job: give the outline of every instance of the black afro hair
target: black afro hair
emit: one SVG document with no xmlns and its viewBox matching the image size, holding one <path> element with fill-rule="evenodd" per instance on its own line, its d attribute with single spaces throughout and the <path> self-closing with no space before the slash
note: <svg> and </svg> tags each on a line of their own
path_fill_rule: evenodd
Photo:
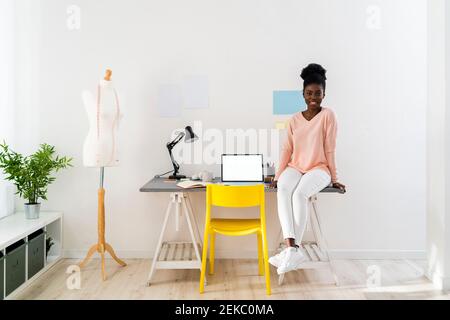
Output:
<svg viewBox="0 0 450 320">
<path fill-rule="evenodd" d="M 307 85 L 312 84 L 317 84 L 322 85 L 322 86 L 325 91 L 326 83 L 326 71 L 321 65 L 313 63 L 312 63 L 307 66 L 308 67 L 303 68 L 303 69 L 300 76 L 304 80 L 303 87 L 304 89 Z"/>
</svg>

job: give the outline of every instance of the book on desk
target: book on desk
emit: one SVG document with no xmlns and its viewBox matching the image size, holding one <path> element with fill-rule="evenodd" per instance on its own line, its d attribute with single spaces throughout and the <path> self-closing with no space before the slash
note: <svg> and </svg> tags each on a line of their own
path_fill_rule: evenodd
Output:
<svg viewBox="0 0 450 320">
<path fill-rule="evenodd" d="M 177 184 L 178 187 L 185 188 L 204 188 L 208 182 L 201 181 L 187 180 L 186 181 L 182 181 L 178 183 Z"/>
</svg>

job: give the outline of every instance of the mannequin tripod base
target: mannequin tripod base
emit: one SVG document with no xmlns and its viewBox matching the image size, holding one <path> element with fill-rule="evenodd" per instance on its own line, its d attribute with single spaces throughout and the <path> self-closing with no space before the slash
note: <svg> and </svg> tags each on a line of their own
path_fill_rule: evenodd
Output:
<svg viewBox="0 0 450 320">
<path fill-rule="evenodd" d="M 117 257 L 112 247 L 107 243 L 103 244 L 96 244 L 92 246 L 91 247 L 88 252 L 85 258 L 79 265 L 80 268 L 83 268 L 84 266 L 89 260 L 95 252 L 98 252 L 101 256 L 102 272 L 102 276 L 103 280 L 106 280 L 107 276 L 106 277 L 105 266 L 105 253 L 108 252 L 111 256 L 118 264 L 122 266 L 126 266 L 126 263 Z"/>
<path fill-rule="evenodd" d="M 93 245 L 89 250 L 84 260 L 78 265 L 81 269 L 96 251 L 101 255 L 102 277 L 106 281 L 105 262 L 105 253 L 107 252 L 111 255 L 114 260 L 122 266 L 126 266 L 126 263 L 119 259 L 116 255 L 112 247 L 105 240 L 105 205 L 104 207 L 105 190 L 101 186 L 98 191 L 98 243 Z M 101 176 L 103 178 L 103 169 Z"/>
</svg>

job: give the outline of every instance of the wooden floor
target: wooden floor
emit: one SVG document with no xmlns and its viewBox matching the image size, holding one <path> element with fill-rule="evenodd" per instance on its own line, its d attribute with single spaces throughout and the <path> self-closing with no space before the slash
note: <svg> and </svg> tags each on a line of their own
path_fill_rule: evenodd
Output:
<svg viewBox="0 0 450 320">
<path fill-rule="evenodd" d="M 101 279 L 100 262 L 97 258 L 93 260 L 81 271 L 81 288 L 69 290 L 66 283 L 69 276 L 65 270 L 71 265 L 77 264 L 78 260 L 65 259 L 58 263 L 14 298 L 19 299 L 450 299 L 450 294 L 446 295 L 435 288 L 423 275 L 424 261 L 396 260 L 335 260 L 334 265 L 341 284 L 337 288 L 333 283 L 333 278 L 328 268 L 294 271 L 287 274 L 282 286 L 278 286 L 276 269 L 271 266 L 272 295 L 266 297 L 264 277 L 257 275 L 258 271 L 257 260 L 216 260 L 216 275 L 208 277 L 208 284 L 203 295 L 198 294 L 199 270 L 157 270 L 155 274 L 156 282 L 149 287 L 145 285 L 150 266 L 150 259 L 127 259 L 128 266 L 121 268 L 108 258 L 106 268 L 109 277 L 104 283 Z M 372 289 L 367 286 L 368 273 L 367 268 L 372 265 L 379 266 L 381 278 L 380 286 Z"/>
</svg>

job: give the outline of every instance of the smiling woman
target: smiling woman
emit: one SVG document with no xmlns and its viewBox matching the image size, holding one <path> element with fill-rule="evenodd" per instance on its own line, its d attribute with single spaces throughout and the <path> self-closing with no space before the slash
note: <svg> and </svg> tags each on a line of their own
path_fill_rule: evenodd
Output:
<svg viewBox="0 0 450 320">
<path fill-rule="evenodd" d="M 298 249 L 303 237 L 308 218 L 308 199 L 319 192 L 331 183 L 335 187 L 345 191 L 345 186 L 337 181 L 335 158 L 337 127 L 337 122 L 335 114 L 330 108 L 320 106 L 325 96 L 326 80 L 326 71 L 320 64 L 310 64 L 301 71 L 301 76 L 304 81 L 303 86 L 303 94 L 308 110 L 295 114 L 288 123 L 288 135 L 282 151 L 279 168 L 271 187 L 278 187 L 279 191 L 277 195 L 278 203 L 278 213 L 287 249 L 269 259 L 270 263 L 276 267 L 279 274 L 298 269 L 306 259 Z"/>
</svg>

